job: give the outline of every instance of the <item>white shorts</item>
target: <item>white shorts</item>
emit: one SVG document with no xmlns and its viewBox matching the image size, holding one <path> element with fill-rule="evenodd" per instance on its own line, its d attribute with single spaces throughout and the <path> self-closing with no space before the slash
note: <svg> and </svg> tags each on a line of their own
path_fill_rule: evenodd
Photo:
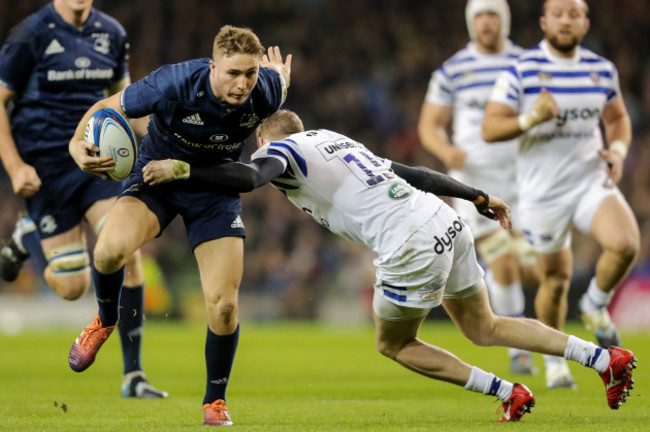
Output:
<svg viewBox="0 0 650 432">
<path fill-rule="evenodd" d="M 472 173 L 471 175 L 464 171 L 454 171 L 450 172 L 451 176 L 465 184 L 481 190 L 490 195 L 500 198 L 510 206 L 513 223 L 513 231 L 521 231 L 520 218 L 518 214 L 518 209 L 517 186 L 514 177 L 514 170 L 507 170 L 501 169 L 496 172 L 486 168 L 484 171 Z M 502 229 L 498 221 L 487 218 L 478 213 L 473 203 L 469 201 L 457 198 L 452 198 L 452 205 L 454 209 L 469 226 L 473 234 L 475 239 L 480 239 L 498 230 Z"/>
<path fill-rule="evenodd" d="M 482 288 L 484 272 L 478 264 L 471 232 L 454 211 L 444 203 L 435 215 L 415 233 L 390 257 L 374 260 L 377 268 L 373 304 L 374 311 L 381 319 L 394 320 L 409 319 L 408 310 L 415 308 L 419 311 L 411 311 L 416 317 L 424 315 L 432 308 L 440 305 L 443 299 L 465 298 L 475 294 Z M 396 317 L 386 311 L 385 301 L 406 309 Z"/>
<path fill-rule="evenodd" d="M 597 172 L 575 188 L 571 194 L 567 194 L 555 200 L 543 203 L 527 204 L 522 196 L 520 212 L 525 235 L 532 248 L 535 252 L 544 254 L 553 253 L 569 248 L 571 243 L 571 230 L 573 226 L 585 234 L 590 232 L 591 224 L 595 214 L 603 201 L 611 195 L 621 195 L 618 188 L 605 186 L 606 174 L 602 172 Z"/>
</svg>

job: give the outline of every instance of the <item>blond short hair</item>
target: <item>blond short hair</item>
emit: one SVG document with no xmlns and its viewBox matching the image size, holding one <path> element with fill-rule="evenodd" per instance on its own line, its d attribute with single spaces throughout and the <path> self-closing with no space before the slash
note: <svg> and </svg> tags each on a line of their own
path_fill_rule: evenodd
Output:
<svg viewBox="0 0 650 432">
<path fill-rule="evenodd" d="M 302 122 L 298 115 L 294 112 L 289 110 L 284 109 L 278 111 L 264 121 L 256 130 L 256 136 L 258 139 L 261 137 L 269 141 L 280 140 L 292 134 L 302 132 L 305 130 Z"/>
<path fill-rule="evenodd" d="M 256 34 L 250 28 L 241 28 L 228 25 L 224 25 L 214 39 L 212 56 L 214 60 L 219 56 L 229 56 L 235 54 L 249 54 L 258 56 L 261 58 L 264 53 L 264 48 Z"/>
</svg>

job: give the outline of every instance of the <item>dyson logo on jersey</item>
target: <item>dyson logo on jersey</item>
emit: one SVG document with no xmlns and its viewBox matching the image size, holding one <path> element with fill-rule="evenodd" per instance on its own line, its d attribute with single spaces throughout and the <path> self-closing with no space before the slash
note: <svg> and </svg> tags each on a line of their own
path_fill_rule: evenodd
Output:
<svg viewBox="0 0 650 432">
<path fill-rule="evenodd" d="M 451 251 L 453 247 L 453 239 L 463 230 L 465 225 L 459 216 L 447 229 L 444 234 L 444 236 L 438 237 L 439 236 L 434 236 L 435 241 L 434 248 L 435 253 L 439 255 L 443 254 L 446 250 Z"/>
<path fill-rule="evenodd" d="M 596 108 L 592 109 L 588 108 L 580 109 L 574 108 L 565 110 L 559 112 L 558 116 L 556 117 L 557 121 L 556 122 L 557 126 L 564 126 L 568 121 L 575 120 L 587 120 L 600 117 L 600 109 Z"/>
</svg>

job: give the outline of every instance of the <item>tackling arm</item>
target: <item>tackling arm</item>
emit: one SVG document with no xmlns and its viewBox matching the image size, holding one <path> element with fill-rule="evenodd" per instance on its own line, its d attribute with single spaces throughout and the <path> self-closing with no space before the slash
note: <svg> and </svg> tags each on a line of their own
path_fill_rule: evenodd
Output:
<svg viewBox="0 0 650 432">
<path fill-rule="evenodd" d="M 284 165 L 278 160 L 271 157 L 255 159 L 248 163 L 230 162 L 215 166 L 199 167 L 191 167 L 186 162 L 175 160 L 150 161 L 143 169 L 143 177 L 146 183 L 154 185 L 180 179 L 192 179 L 219 186 L 238 192 L 248 192 L 267 183 L 284 172 Z"/>
<path fill-rule="evenodd" d="M 411 167 L 394 162 L 391 166 L 394 172 L 415 187 L 424 191 L 438 195 L 459 198 L 470 201 L 475 205 L 479 213 L 489 218 L 494 219 L 495 215 L 490 209 L 490 197 L 482 191 L 466 185 L 444 174 L 429 169 L 425 167 Z"/>
</svg>

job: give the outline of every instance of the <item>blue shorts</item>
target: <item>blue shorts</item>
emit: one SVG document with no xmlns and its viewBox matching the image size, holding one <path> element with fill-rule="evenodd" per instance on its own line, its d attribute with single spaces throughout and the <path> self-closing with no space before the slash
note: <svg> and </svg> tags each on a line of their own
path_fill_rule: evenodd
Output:
<svg viewBox="0 0 650 432">
<path fill-rule="evenodd" d="M 87 211 L 95 202 L 105 199 L 118 196 L 123 187 L 123 182 L 112 182 L 82 171 L 76 164 L 70 156 L 66 160 L 55 163 L 48 161 L 39 162 L 32 161 L 28 162 L 34 166 L 42 182 L 40 190 L 33 196 L 25 200 L 28 213 L 37 225 L 42 239 L 52 237 L 65 232 L 81 223 Z"/>
<path fill-rule="evenodd" d="M 121 196 L 132 196 L 144 202 L 151 211 L 157 216 L 160 226 L 158 237 L 179 213 L 183 218 L 188 238 L 192 250 L 201 243 L 223 237 L 245 237 L 245 230 L 241 216 L 241 201 L 238 193 L 230 193 L 208 185 L 190 180 L 181 180 L 154 186 L 147 185 L 143 181 L 141 172 L 134 172 L 126 184 Z"/>
</svg>

